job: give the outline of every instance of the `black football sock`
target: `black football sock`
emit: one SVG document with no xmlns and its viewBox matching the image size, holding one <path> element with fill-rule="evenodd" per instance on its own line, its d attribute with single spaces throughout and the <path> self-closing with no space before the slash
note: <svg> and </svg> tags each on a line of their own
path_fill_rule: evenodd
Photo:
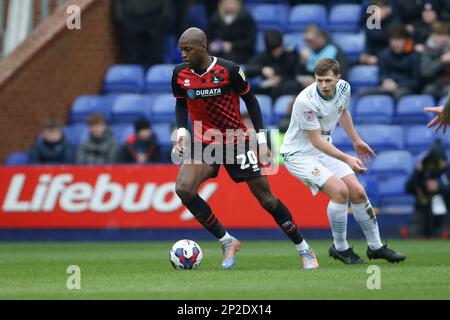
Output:
<svg viewBox="0 0 450 320">
<path fill-rule="evenodd" d="M 294 244 L 300 244 L 303 240 L 303 238 L 289 211 L 279 199 L 277 205 L 273 212 L 269 212 L 273 217 L 276 222 L 282 229 L 287 236 L 291 239 Z"/>
<path fill-rule="evenodd" d="M 225 236 L 226 232 L 224 228 L 220 222 L 213 213 L 209 205 L 197 194 L 196 196 L 192 198 L 188 201 L 183 203 L 189 210 L 193 214 L 197 221 L 199 221 L 203 226 L 206 229 L 219 239 Z"/>
</svg>

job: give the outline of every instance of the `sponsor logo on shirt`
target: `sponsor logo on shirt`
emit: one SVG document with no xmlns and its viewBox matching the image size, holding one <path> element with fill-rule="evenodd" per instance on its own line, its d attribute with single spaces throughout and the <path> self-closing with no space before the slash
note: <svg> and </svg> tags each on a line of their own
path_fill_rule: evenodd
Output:
<svg viewBox="0 0 450 320">
<path fill-rule="evenodd" d="M 218 96 L 222 95 L 222 91 L 221 88 L 207 88 L 205 89 L 188 89 L 187 92 L 187 96 L 191 99 L 203 98 L 210 97 Z"/>
</svg>

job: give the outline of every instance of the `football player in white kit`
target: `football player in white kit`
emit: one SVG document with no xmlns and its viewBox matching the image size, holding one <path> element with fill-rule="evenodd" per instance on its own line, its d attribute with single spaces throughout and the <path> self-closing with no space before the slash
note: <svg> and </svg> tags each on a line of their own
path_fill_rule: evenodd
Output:
<svg viewBox="0 0 450 320">
<path fill-rule="evenodd" d="M 347 232 L 348 201 L 350 200 L 354 217 L 363 231 L 368 243 L 367 256 L 371 259 L 384 259 L 391 262 L 399 262 L 404 260 L 406 256 L 390 249 L 381 242 L 377 221 L 374 211 L 363 187 L 359 182 L 354 173 L 363 173 L 367 171 L 364 163 L 370 162 L 371 156 L 376 157 L 375 153 L 360 137 L 356 131 L 348 108 L 350 97 L 350 84 L 340 78 L 339 64 L 335 59 L 325 58 L 319 60 L 314 67 L 314 71 L 316 82 L 304 89 L 297 97 L 294 104 L 289 127 L 285 135 L 280 152 L 284 159 L 286 168 L 296 177 L 309 187 L 314 196 L 320 191 L 325 193 L 330 199 L 327 210 L 333 237 L 333 244 L 329 250 L 329 255 L 347 264 L 358 264 L 366 262 L 350 248 L 346 240 Z M 332 144 L 332 133 L 338 122 L 352 142 L 355 150 L 359 158 L 343 153 Z"/>
</svg>

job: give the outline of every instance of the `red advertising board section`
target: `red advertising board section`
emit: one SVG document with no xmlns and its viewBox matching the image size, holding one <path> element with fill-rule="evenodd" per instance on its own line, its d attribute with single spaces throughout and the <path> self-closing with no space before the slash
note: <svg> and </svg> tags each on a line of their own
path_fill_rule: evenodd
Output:
<svg viewBox="0 0 450 320">
<path fill-rule="evenodd" d="M 0 228 L 49 228 L 53 229 L 82 228 L 202 228 L 181 203 L 175 192 L 175 183 L 179 166 L 171 165 L 156 166 L 98 166 L 92 167 L 76 166 L 0 167 Z M 225 169 L 221 168 L 218 178 L 208 180 L 200 187 L 200 194 L 211 206 L 214 212 L 225 226 L 232 228 L 277 228 L 270 215 L 263 210 L 253 196 L 245 183 L 236 184 L 228 176 Z M 308 189 L 286 171 L 285 167 L 280 167 L 279 173 L 268 177 L 272 190 L 285 204 L 289 208 L 298 224 L 303 228 L 328 228 L 326 212 L 327 199 L 321 195 L 313 197 Z"/>
</svg>

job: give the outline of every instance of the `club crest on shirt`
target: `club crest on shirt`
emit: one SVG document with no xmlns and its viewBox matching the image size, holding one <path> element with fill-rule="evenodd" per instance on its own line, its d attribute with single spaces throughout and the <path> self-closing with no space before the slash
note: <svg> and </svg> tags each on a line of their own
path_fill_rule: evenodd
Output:
<svg viewBox="0 0 450 320">
<path fill-rule="evenodd" d="M 217 84 L 224 81 L 224 79 L 220 76 L 216 74 L 213 74 L 211 78 L 211 82 L 215 84 Z"/>
<path fill-rule="evenodd" d="M 313 120 L 313 111 L 309 110 L 310 111 L 304 111 L 303 114 L 305 120 L 309 122 L 312 122 Z"/>
<path fill-rule="evenodd" d="M 320 171 L 317 167 L 314 167 L 314 168 L 311 173 L 312 173 L 313 176 L 316 177 L 320 176 L 321 172 Z"/>
</svg>

